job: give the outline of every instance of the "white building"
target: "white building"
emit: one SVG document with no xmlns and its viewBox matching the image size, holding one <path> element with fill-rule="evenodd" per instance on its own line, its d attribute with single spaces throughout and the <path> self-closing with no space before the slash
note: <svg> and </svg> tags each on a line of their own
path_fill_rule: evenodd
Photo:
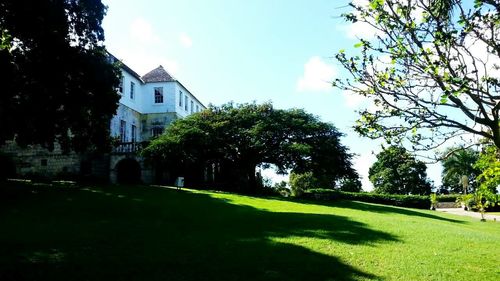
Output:
<svg viewBox="0 0 500 281">
<path fill-rule="evenodd" d="M 36 145 L 25 148 L 18 147 L 14 142 L 9 142 L 5 145 L 0 147 L 0 151 L 8 155 L 13 161 L 13 173 L 19 176 L 26 177 L 77 179 L 93 178 L 101 180 L 108 180 L 113 183 L 120 182 L 137 182 L 152 183 L 157 173 L 160 180 L 162 171 L 158 171 L 153 167 L 145 163 L 143 158 L 135 153 L 141 142 L 146 141 L 161 134 L 172 121 L 202 110 L 206 108 L 190 91 L 174 78 L 161 66 L 153 70 L 141 77 L 134 71 L 122 63 L 121 68 L 122 76 L 118 92 L 121 96 L 118 108 L 116 113 L 110 122 L 111 135 L 119 139 L 121 144 L 110 153 L 101 155 L 72 153 L 67 154 L 63 153 L 57 143 L 53 152 Z M 110 61 L 117 62 L 116 58 L 110 55 Z"/>
<path fill-rule="evenodd" d="M 160 66 L 141 77 L 134 71 L 124 64 L 122 64 L 122 75 L 118 92 L 121 96 L 118 109 L 116 114 L 111 121 L 111 136 L 119 138 L 121 142 L 125 143 L 130 142 L 139 142 L 148 140 L 163 133 L 165 127 L 175 120 L 200 111 L 206 108 L 192 93 L 177 80 L 170 75 L 160 64 Z"/>
</svg>

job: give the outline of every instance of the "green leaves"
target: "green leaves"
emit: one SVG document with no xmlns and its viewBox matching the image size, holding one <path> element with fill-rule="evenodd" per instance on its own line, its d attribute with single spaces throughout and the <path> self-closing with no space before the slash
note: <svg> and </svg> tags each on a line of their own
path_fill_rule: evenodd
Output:
<svg viewBox="0 0 500 281">
<path fill-rule="evenodd" d="M 369 6 L 371 9 L 376 10 L 383 7 L 384 1 L 385 0 L 371 0 Z"/>
<path fill-rule="evenodd" d="M 500 59 L 497 51 L 500 47 L 497 40 L 492 40 L 490 32 L 484 32 L 486 27 L 496 29 L 500 26 L 500 19 L 495 6 L 483 1 L 475 1 L 475 9 L 463 1 L 448 0 L 416 1 L 384 0 L 386 1 L 368 1 L 368 5 L 354 4 L 352 14 L 356 14 L 358 20 L 376 28 L 376 36 L 368 41 L 362 40 L 354 44 L 354 53 L 348 57 L 343 50 L 336 57 L 350 76 L 334 83 L 337 88 L 365 96 L 369 95 L 378 101 L 371 119 L 362 118 L 356 126 L 356 131 L 372 138 L 384 138 L 390 140 L 398 134 L 400 140 L 409 140 L 415 149 L 426 150 L 464 132 L 476 132 L 482 136 L 492 140 L 500 148 L 500 128 L 497 124 L 499 119 L 496 96 L 500 87 L 500 79 L 493 77 L 491 69 L 497 69 L 493 62 Z M 398 119 L 383 109 L 396 108 L 401 114 Z M 480 124 L 486 128 L 479 133 L 473 124 Z M 454 11 L 465 11 L 461 14 L 453 15 Z M 477 54 L 478 49 L 484 50 L 485 54 Z M 415 125 L 420 137 L 416 138 Z"/>
<path fill-rule="evenodd" d="M 275 164 L 282 173 L 290 169 L 300 172 L 311 172 L 332 184 L 339 178 L 355 175 L 351 162 L 352 155 L 348 153 L 347 148 L 341 144 L 339 139 L 342 134 L 331 124 L 322 122 L 312 115 L 300 109 L 281 110 L 274 109 L 271 103 L 259 104 L 252 103 L 239 105 L 227 104 L 218 107 L 212 106 L 207 110 L 176 121 L 167 129 L 165 134 L 155 141 L 143 153 L 149 158 L 162 160 L 169 165 L 181 169 L 183 173 L 190 173 L 203 174 L 202 168 L 203 163 L 214 163 L 221 166 L 220 173 L 226 177 L 218 180 L 231 181 L 236 186 L 243 184 L 252 184 L 250 179 L 255 173 L 255 168 L 262 164 Z M 238 182 L 237 178 L 247 178 L 246 183 Z M 182 163 L 178 163 L 181 159 L 187 159 Z"/>
<path fill-rule="evenodd" d="M 417 160 L 408 152 L 402 147 L 396 146 L 392 146 L 377 154 L 377 160 L 369 170 L 369 179 L 372 182 L 377 193 L 402 194 L 416 194 L 425 195 L 430 194 L 431 188 L 431 184 L 427 178 L 426 169 L 426 165 L 422 162 Z"/>
<path fill-rule="evenodd" d="M 365 44 L 363 42 L 359 42 L 354 45 L 355 48 L 359 48 L 363 46 Z"/>
</svg>

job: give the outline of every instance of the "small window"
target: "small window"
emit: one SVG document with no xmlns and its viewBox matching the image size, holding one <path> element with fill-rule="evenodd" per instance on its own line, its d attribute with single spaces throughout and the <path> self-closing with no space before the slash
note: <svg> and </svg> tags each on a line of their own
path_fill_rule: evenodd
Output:
<svg viewBox="0 0 500 281">
<path fill-rule="evenodd" d="M 156 137 L 161 135 L 162 134 L 164 129 L 162 128 L 164 127 L 154 127 L 153 126 L 152 131 L 151 133 L 152 137 Z"/>
<path fill-rule="evenodd" d="M 137 130 L 135 125 L 132 125 L 131 128 L 131 141 L 134 142 L 136 141 L 136 132 Z"/>
<path fill-rule="evenodd" d="M 194 103 L 195 102 L 191 101 L 190 108 L 190 112 L 193 113 L 194 111 Z"/>
<path fill-rule="evenodd" d="M 161 87 L 155 87 L 154 90 L 154 97 L 155 103 L 163 103 L 163 88 Z"/>
<path fill-rule="evenodd" d="M 44 167 L 48 165 L 48 160 L 46 159 L 41 159 L 41 166 L 45 166 Z"/>
<path fill-rule="evenodd" d="M 126 121 L 122 120 L 120 120 L 120 141 L 122 142 L 126 142 Z"/>
<path fill-rule="evenodd" d="M 199 109 L 199 105 L 196 105 L 196 112 L 197 112 L 201 111 Z"/>
<path fill-rule="evenodd" d="M 183 95 L 182 91 L 179 91 L 179 107 L 182 107 L 182 103 Z"/>
<path fill-rule="evenodd" d="M 130 99 L 134 99 L 135 89 L 135 84 L 136 83 L 132 82 L 130 84 Z"/>
<path fill-rule="evenodd" d="M 189 97 L 185 96 L 185 101 L 184 99 L 185 105 L 184 103 L 185 108 L 184 106 L 185 111 L 188 111 L 188 98 Z"/>
<path fill-rule="evenodd" d="M 123 87 L 124 77 L 122 76 L 121 75 L 120 80 L 118 90 L 120 94 L 123 94 Z"/>
</svg>

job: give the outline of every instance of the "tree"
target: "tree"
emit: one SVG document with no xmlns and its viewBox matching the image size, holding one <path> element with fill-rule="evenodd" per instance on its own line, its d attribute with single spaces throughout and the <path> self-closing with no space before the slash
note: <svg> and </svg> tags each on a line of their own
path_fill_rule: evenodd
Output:
<svg viewBox="0 0 500 281">
<path fill-rule="evenodd" d="M 481 173 L 480 170 L 474 167 L 479 157 L 479 153 L 476 150 L 469 148 L 454 147 L 444 151 L 441 162 L 443 167 L 442 176 L 442 182 L 444 186 L 449 187 L 452 192 L 459 193 L 464 191 L 461 181 L 464 176 L 469 185 L 470 190 L 467 192 L 473 192 L 477 186 L 476 183 L 476 177 Z"/>
<path fill-rule="evenodd" d="M 373 106 L 360 112 L 361 116 L 355 127 L 356 131 L 362 135 L 374 138 L 384 138 L 391 143 L 400 143 L 404 140 L 411 142 L 413 151 L 426 151 L 450 140 L 468 134 L 488 139 L 500 148 L 500 122 L 499 118 L 500 104 L 500 82 L 498 64 L 500 57 L 500 6 L 497 1 L 480 0 L 474 1 L 474 6 L 468 7 L 473 3 L 457 0 L 441 0 L 437 1 L 417 0 L 402 1 L 398 0 L 370 0 L 367 5 L 352 3 L 353 11 L 343 15 L 346 20 L 352 22 L 361 22 L 373 28 L 374 40 L 362 39 L 354 46 L 360 48 L 360 54 L 350 57 L 343 49 L 335 56 L 351 75 L 352 79 L 337 79 L 333 84 L 341 89 L 365 96 L 373 102 Z"/>
<path fill-rule="evenodd" d="M 477 179 L 480 184 L 480 187 L 484 190 L 488 190 L 493 194 L 497 193 L 498 189 L 500 186 L 500 149 L 498 149 L 494 146 L 490 144 L 485 146 L 479 156 L 479 158 L 473 167 L 480 170 L 481 174 L 478 175 Z"/>
<path fill-rule="evenodd" d="M 115 90 L 118 84 L 119 69 L 109 61 L 108 55 L 103 45 L 104 33 L 101 24 L 106 11 L 105 7 L 99 0 L 66 0 L 52 1 L 0 0 L 0 63 L 2 92 L 0 96 L 0 144 L 13 139 L 20 145 L 38 144 L 51 149 L 56 141 L 66 150 L 72 148 L 79 151 L 85 150 L 90 147 L 105 148 L 109 141 L 109 121 L 116 110 L 119 97 Z"/>
<path fill-rule="evenodd" d="M 377 161 L 369 168 L 369 179 L 373 184 L 375 193 L 402 194 L 414 194 L 426 195 L 431 193 L 431 185 L 427 177 L 426 170 L 426 166 L 424 162 L 416 160 L 404 147 L 392 146 L 385 149 L 377 155 Z"/>
<path fill-rule="evenodd" d="M 342 191 L 349 192 L 362 192 L 362 184 L 360 180 L 359 181 L 359 177 L 356 173 L 356 176 L 352 177 L 346 177 L 342 179 L 341 180 L 339 185 L 340 185 L 339 189 Z"/>
<path fill-rule="evenodd" d="M 207 178 L 213 179 L 219 189 L 238 189 L 244 192 L 255 192 L 256 184 L 255 171 L 257 167 L 267 168 L 274 163 L 278 173 L 284 174 L 291 170 L 300 174 L 311 171 L 322 184 L 333 187 L 337 180 L 347 176 L 352 177 L 355 173 L 351 166 L 352 155 L 348 153 L 347 148 L 340 143 L 341 134 L 333 125 L 319 121 L 316 117 L 299 109 L 282 110 L 273 108 L 272 103 L 235 105 L 230 103 L 219 107 L 211 106 L 206 110 L 174 122 L 161 137 L 153 141 L 143 152 L 146 157 L 165 164 L 172 173 L 182 174 L 186 175 L 186 183 L 203 182 Z"/>
<path fill-rule="evenodd" d="M 290 172 L 289 182 L 291 190 L 291 194 L 296 197 L 300 197 L 304 192 L 304 191 L 316 188 L 320 188 L 321 187 L 319 182 L 314 176 L 312 172 L 307 172 L 299 174 L 292 172 L 291 174 Z"/>
</svg>

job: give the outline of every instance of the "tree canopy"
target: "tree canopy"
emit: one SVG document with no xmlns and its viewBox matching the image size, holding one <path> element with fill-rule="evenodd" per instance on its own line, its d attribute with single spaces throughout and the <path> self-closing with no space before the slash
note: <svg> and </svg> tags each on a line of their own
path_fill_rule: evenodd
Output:
<svg viewBox="0 0 500 281">
<path fill-rule="evenodd" d="M 104 33 L 101 24 L 107 8 L 98 0 L 64 0 L 52 1 L 0 0 L 0 63 L 2 86 L 0 97 L 0 144 L 8 140 L 15 140 L 19 145 L 40 144 L 51 149 L 56 141 L 65 149 L 85 150 L 90 147 L 105 148 L 109 140 L 109 121 L 116 110 L 119 97 L 115 89 L 118 84 L 119 69 L 111 63 L 103 45 Z"/>
<path fill-rule="evenodd" d="M 385 149 L 377 155 L 377 161 L 369 168 L 369 178 L 374 186 L 374 192 L 378 193 L 399 194 L 419 194 L 423 195 L 430 194 L 432 187 L 427 177 L 426 170 L 427 168 L 424 162 L 416 160 L 405 148 L 397 146 L 392 146 Z"/>
<path fill-rule="evenodd" d="M 322 122 L 316 117 L 300 109 L 283 110 L 273 108 L 271 103 L 235 105 L 231 103 L 218 107 L 214 105 L 201 112 L 176 121 L 167 128 L 165 134 L 154 140 L 143 152 L 145 156 L 168 166 L 168 171 L 176 170 L 176 174 L 186 176 L 186 184 L 206 181 L 210 177 L 218 188 L 229 189 L 239 189 L 244 192 L 254 192 L 258 185 L 256 181 L 256 167 L 268 168 L 272 163 L 280 174 L 291 170 L 297 173 L 311 172 L 323 185 L 334 186 L 341 178 L 358 178 L 351 166 L 352 156 L 346 147 L 340 143 L 341 133 L 331 124 Z"/>
<path fill-rule="evenodd" d="M 426 151 L 458 137 L 466 135 L 488 139 L 500 148 L 500 74 L 500 5 L 498 1 L 482 0 L 471 1 L 451 0 L 430 1 L 426 0 L 370 0 L 365 3 L 361 1 L 352 1 L 353 11 L 343 15 L 346 21 L 363 23 L 365 28 L 371 28 L 373 38 L 361 38 L 359 43 L 355 45 L 360 51 L 351 57 L 343 49 L 335 56 L 352 77 L 348 79 L 337 79 L 333 84 L 343 90 L 366 96 L 374 105 L 361 111 L 361 117 L 354 128 L 361 134 L 373 138 L 384 138 L 391 143 L 400 143 L 405 140 L 412 142 L 412 149 Z"/>
</svg>

